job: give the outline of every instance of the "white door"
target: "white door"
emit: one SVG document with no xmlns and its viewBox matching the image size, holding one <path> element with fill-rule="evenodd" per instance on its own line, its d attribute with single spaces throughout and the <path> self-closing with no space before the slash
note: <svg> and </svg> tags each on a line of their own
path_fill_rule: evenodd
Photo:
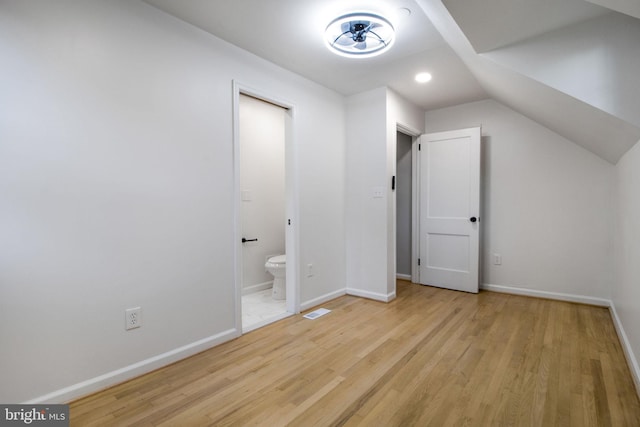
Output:
<svg viewBox="0 0 640 427">
<path fill-rule="evenodd" d="M 480 127 L 428 134 L 420 136 L 419 165 L 419 242 L 419 276 L 421 284 L 477 293 L 479 285 L 480 176 Z"/>
</svg>

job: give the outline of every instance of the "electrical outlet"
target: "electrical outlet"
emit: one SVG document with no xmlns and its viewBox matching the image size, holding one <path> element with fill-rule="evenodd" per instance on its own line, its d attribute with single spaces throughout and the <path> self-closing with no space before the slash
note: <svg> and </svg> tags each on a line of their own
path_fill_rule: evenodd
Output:
<svg viewBox="0 0 640 427">
<path fill-rule="evenodd" d="M 138 328 L 142 326 L 141 307 L 130 308 L 125 310 L 125 329 L 128 330 Z"/>
</svg>

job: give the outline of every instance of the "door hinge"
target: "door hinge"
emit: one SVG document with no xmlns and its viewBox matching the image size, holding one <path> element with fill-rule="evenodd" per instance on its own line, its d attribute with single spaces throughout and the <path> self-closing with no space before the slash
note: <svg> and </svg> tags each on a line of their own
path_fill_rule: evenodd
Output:
<svg viewBox="0 0 640 427">
<path fill-rule="evenodd" d="M 418 259 L 418 266 L 422 265 L 421 264 L 421 261 L 419 257 Z"/>
<path fill-rule="evenodd" d="M 421 151 L 421 144 L 418 145 L 418 150 Z"/>
</svg>

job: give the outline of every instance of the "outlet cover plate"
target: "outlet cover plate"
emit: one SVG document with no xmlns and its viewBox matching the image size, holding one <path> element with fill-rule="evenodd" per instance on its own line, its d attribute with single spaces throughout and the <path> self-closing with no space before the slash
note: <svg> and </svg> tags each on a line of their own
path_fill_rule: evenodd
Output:
<svg viewBox="0 0 640 427">
<path fill-rule="evenodd" d="M 125 310 L 125 330 L 129 330 L 141 327 L 142 325 L 141 307 L 130 308 Z"/>
</svg>

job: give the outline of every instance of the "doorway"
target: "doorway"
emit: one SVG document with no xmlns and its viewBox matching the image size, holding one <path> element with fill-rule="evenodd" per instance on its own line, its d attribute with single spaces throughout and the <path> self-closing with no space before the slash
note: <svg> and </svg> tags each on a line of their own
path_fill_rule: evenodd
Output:
<svg viewBox="0 0 640 427">
<path fill-rule="evenodd" d="M 292 156 L 287 151 L 291 149 L 292 107 L 234 84 L 234 134 L 236 214 L 236 329 L 245 333 L 294 314 L 297 290 L 295 270 L 296 248 L 291 242 L 295 242 L 292 224 L 293 191 L 291 191 L 293 176 L 290 172 Z M 277 284 L 283 281 L 273 277 L 286 272 L 286 289 Z M 280 263 L 285 259 L 278 272 L 274 271 L 275 259 Z"/>
<path fill-rule="evenodd" d="M 396 278 L 410 281 L 412 277 L 412 213 L 412 149 L 413 137 L 398 130 L 396 137 L 396 251 Z"/>
<path fill-rule="evenodd" d="M 394 229 L 394 248 L 396 278 L 422 284 L 477 293 L 479 288 L 480 196 L 480 153 L 481 127 L 419 135 L 398 125 L 394 155 L 396 160 L 393 182 L 395 189 L 393 201 Z M 403 200 L 410 194 L 410 201 Z M 409 238 L 404 234 L 410 229 Z M 409 259 L 409 268 L 405 263 Z"/>
</svg>

